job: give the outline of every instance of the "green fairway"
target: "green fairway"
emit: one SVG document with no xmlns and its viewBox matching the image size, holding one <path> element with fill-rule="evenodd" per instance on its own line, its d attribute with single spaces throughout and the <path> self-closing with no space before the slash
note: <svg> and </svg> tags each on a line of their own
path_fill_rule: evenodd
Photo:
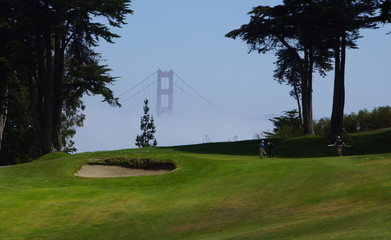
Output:
<svg viewBox="0 0 391 240">
<path fill-rule="evenodd" d="M 391 130 L 351 135 L 355 142 L 355 156 L 336 157 L 335 148 L 327 147 L 329 140 L 325 138 L 307 136 L 293 139 L 275 139 L 276 158 L 259 159 L 257 141 L 217 143 L 161 148 L 133 149 L 108 152 L 98 152 L 69 155 L 62 153 L 51 154 L 29 163 L 0 169 L 0 239 L 9 240 L 52 240 L 69 239 L 75 240 L 184 239 L 263 239 L 289 240 L 372 239 L 391 239 Z M 89 159 L 107 158 L 112 157 L 144 157 L 174 161 L 178 168 L 174 171 L 163 175 L 116 178 L 83 178 L 73 176 Z"/>
</svg>

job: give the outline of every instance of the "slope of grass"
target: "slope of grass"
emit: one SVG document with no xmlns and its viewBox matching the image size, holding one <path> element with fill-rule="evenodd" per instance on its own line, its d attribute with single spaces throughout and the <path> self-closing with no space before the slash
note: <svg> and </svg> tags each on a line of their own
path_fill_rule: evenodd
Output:
<svg viewBox="0 0 391 240">
<path fill-rule="evenodd" d="M 301 137 L 285 139 L 270 139 L 276 146 L 276 156 L 287 158 L 297 158 L 335 156 L 336 152 L 335 148 L 327 147 L 330 143 L 334 143 L 333 140 L 327 137 L 322 137 L 309 135 Z M 366 154 L 387 153 L 391 152 L 391 130 L 386 128 L 386 130 L 352 134 L 341 136 L 347 145 L 349 136 L 354 142 L 354 153 L 361 155 Z M 205 153 L 239 155 L 258 155 L 258 150 L 257 146 L 260 140 L 249 140 L 247 141 L 220 143 L 213 143 L 174 147 L 175 149 L 186 152 Z"/>
<path fill-rule="evenodd" d="M 72 155 L 61 153 L 47 155 L 30 163 L 0 169 L 0 239 L 14 240 L 79 239 L 119 239 L 288 239 L 302 240 L 357 239 L 391 239 L 391 131 L 351 135 L 355 142 L 357 155 L 337 158 L 334 148 L 327 148 L 328 139 L 308 136 L 292 139 L 275 139 L 277 158 L 260 160 L 258 156 L 257 141 L 205 144 L 167 148 L 133 149 L 108 152 L 83 153 Z M 100 179 L 73 177 L 74 173 L 89 159 L 106 158 L 112 157 L 145 157 L 171 160 L 179 167 L 175 171 L 165 175 Z"/>
</svg>

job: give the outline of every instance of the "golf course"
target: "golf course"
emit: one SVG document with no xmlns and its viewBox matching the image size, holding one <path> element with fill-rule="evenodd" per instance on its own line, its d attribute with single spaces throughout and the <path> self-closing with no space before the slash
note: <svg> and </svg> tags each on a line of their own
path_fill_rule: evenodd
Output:
<svg viewBox="0 0 391 240">
<path fill-rule="evenodd" d="M 201 144 L 184 146 L 131 149 L 70 154 L 62 153 L 52 153 L 28 163 L 0 168 L 0 239 L 5 240 L 89 240 L 107 240 L 198 239 L 329 240 L 333 239 L 344 240 L 382 240 L 391 239 L 391 128 L 372 132 L 351 134 L 342 138 L 351 137 L 354 141 L 354 155 L 349 155 L 345 147 L 343 157 L 337 157 L 336 148 L 326 146 L 331 142 L 328 138 L 312 136 L 284 139 L 271 139 L 275 146 L 275 157 L 260 159 L 258 155 L 258 140 Z M 111 158 L 146 158 L 175 164 L 175 170 L 156 175 L 100 178 L 74 176 L 88 161 Z"/>
</svg>

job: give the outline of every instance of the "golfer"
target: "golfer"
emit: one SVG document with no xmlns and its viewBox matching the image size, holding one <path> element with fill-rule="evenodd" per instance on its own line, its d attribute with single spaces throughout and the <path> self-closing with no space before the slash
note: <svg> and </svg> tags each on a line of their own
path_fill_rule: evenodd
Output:
<svg viewBox="0 0 391 240">
<path fill-rule="evenodd" d="M 268 142 L 269 154 L 269 158 L 273 158 L 274 156 L 274 144 L 272 142 Z"/>
<path fill-rule="evenodd" d="M 265 154 L 266 156 L 265 145 L 263 140 L 262 140 L 259 145 L 260 158 L 263 158 L 264 156 Z"/>
<path fill-rule="evenodd" d="M 335 141 L 334 146 L 338 147 L 337 148 L 337 152 L 339 157 L 342 157 L 342 146 L 346 146 L 344 142 L 342 140 L 340 136 L 338 136 L 336 142 Z"/>
</svg>

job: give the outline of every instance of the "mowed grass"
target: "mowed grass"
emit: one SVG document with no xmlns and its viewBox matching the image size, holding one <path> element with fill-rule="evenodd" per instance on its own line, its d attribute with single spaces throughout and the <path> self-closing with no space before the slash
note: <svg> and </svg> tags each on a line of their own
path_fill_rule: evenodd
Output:
<svg viewBox="0 0 391 240">
<path fill-rule="evenodd" d="M 97 240 L 162 239 L 263 239 L 294 240 L 366 239 L 391 239 L 391 130 L 353 135 L 357 155 L 336 158 L 335 149 L 327 147 L 328 139 L 308 136 L 291 139 L 275 139 L 277 158 L 259 160 L 257 141 L 252 141 L 206 144 L 165 148 L 133 149 L 108 152 L 83 153 L 72 155 L 61 153 L 47 155 L 31 163 L 0 169 L 0 239 L 9 240 L 27 239 L 31 240 L 62 239 L 82 240 L 91 239 Z M 128 156 L 141 156 L 173 161 L 179 167 L 175 171 L 164 175 L 98 179 L 72 176 L 89 159 Z"/>
</svg>

